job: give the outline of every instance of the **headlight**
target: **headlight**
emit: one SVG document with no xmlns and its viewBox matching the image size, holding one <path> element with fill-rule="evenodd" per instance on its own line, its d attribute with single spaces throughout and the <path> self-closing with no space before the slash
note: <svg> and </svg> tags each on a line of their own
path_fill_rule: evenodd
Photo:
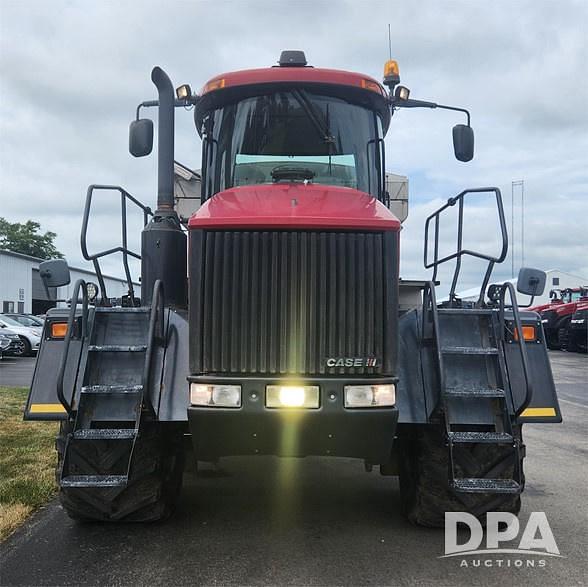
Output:
<svg viewBox="0 0 588 587">
<path fill-rule="evenodd" d="M 266 407 L 271 408 L 299 408 L 314 409 L 319 408 L 319 386 L 290 386 L 268 385 L 266 388 Z"/>
<path fill-rule="evenodd" d="M 344 387 L 344 404 L 346 408 L 390 407 L 395 405 L 395 384 L 384 384 L 382 385 L 352 385 Z"/>
<path fill-rule="evenodd" d="M 236 408 L 241 406 L 241 385 L 224 385 L 191 383 L 190 388 L 190 397 L 192 405 L 211 407 L 227 407 Z"/>
</svg>

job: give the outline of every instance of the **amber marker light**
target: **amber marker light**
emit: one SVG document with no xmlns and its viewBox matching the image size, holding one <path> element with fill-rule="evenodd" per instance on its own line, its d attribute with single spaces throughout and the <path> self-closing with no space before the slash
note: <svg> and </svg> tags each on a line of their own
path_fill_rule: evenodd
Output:
<svg viewBox="0 0 588 587">
<path fill-rule="evenodd" d="M 225 86 L 225 80 L 226 79 L 222 78 L 220 79 L 212 80 L 205 85 L 202 91 L 202 94 L 208 93 L 208 92 L 224 88 Z"/>
<path fill-rule="evenodd" d="M 397 62 L 394 60 L 389 60 L 385 62 L 384 69 L 384 78 L 393 77 L 399 77 L 399 68 Z"/>
<path fill-rule="evenodd" d="M 365 78 L 361 80 L 361 84 L 362 88 L 382 94 L 383 90 L 380 85 L 376 82 L 372 80 L 366 79 Z"/>
<path fill-rule="evenodd" d="M 67 333 L 67 323 L 63 322 L 64 323 L 58 322 L 51 322 L 51 338 L 64 338 Z"/>
<path fill-rule="evenodd" d="M 529 325 L 525 325 L 527 326 L 522 326 L 523 340 L 528 341 L 535 341 L 537 337 L 536 336 L 536 331 L 535 326 Z M 515 328 L 513 337 L 517 342 L 519 339 L 518 329 Z"/>
</svg>

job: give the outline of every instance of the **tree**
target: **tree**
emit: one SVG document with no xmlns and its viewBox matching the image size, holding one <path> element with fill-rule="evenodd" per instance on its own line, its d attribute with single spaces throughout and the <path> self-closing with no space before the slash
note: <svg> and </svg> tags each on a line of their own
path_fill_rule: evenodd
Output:
<svg viewBox="0 0 588 587">
<path fill-rule="evenodd" d="M 39 233 L 40 229 L 40 223 L 30 220 L 25 223 L 11 223 L 0 216 L 0 249 L 3 249 L 44 259 L 59 258 L 63 258 L 62 253 L 57 250 L 54 244 L 54 240 L 57 234 L 49 231 L 43 234 Z"/>
</svg>

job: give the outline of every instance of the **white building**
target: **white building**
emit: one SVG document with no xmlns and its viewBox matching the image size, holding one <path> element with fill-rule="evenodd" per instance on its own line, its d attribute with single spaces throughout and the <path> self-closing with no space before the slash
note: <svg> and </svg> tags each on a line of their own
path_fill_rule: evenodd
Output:
<svg viewBox="0 0 588 587">
<path fill-rule="evenodd" d="M 576 288 L 582 286 L 588 286 L 588 278 L 575 275 L 555 269 L 551 269 L 546 271 L 547 278 L 544 293 L 540 296 L 535 297 L 532 305 L 538 305 L 548 303 L 550 299 L 550 292 L 553 290 L 563 290 L 569 288 Z M 464 301 L 475 301 L 479 298 L 480 287 L 470 289 L 457 293 L 458 298 Z M 528 304 L 530 297 L 517 293 L 517 303 L 523 305 Z M 506 280 L 516 284 L 517 278 Z"/>
<path fill-rule="evenodd" d="M 57 289 L 51 288 L 48 297 L 39 274 L 39 263 L 44 260 L 34 257 L 0 249 L 0 312 L 17 312 L 37 314 L 43 314 L 50 308 L 60 304 L 55 300 L 65 300 L 70 298 L 74 284 L 79 278 L 98 284 L 96 276 L 92 271 L 70 267 L 71 281 L 69 285 Z M 119 298 L 128 293 L 128 288 L 126 280 L 105 275 L 104 277 L 108 298 Z M 140 287 L 139 283 L 133 283 L 136 297 L 140 296 Z"/>
</svg>

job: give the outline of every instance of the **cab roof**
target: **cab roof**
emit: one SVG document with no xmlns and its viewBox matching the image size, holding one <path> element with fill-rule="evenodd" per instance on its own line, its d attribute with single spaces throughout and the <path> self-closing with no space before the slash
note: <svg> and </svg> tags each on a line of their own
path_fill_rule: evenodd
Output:
<svg viewBox="0 0 588 587">
<path fill-rule="evenodd" d="M 347 86 L 364 89 L 378 94 L 383 97 L 387 97 L 387 92 L 379 82 L 372 77 L 362 74 L 340 70 L 317 68 L 307 66 L 299 67 L 277 66 L 273 67 L 236 71 L 225 73 L 214 77 L 205 84 L 200 93 L 204 95 L 211 91 L 232 87 L 272 83 L 312 83 Z"/>
<path fill-rule="evenodd" d="M 254 95 L 285 89 L 303 87 L 345 99 L 365 106 L 377 111 L 381 118 L 384 134 L 387 130 L 390 122 L 390 111 L 388 105 L 388 93 L 378 81 L 368 75 L 347 71 L 307 66 L 303 52 L 283 52 L 278 66 L 229 72 L 213 77 L 203 87 L 200 93 L 201 98 L 196 105 L 195 118 L 199 133 L 202 120 L 206 112 Z M 300 53 L 294 56 L 299 60 L 287 60 L 291 53 Z"/>
</svg>

